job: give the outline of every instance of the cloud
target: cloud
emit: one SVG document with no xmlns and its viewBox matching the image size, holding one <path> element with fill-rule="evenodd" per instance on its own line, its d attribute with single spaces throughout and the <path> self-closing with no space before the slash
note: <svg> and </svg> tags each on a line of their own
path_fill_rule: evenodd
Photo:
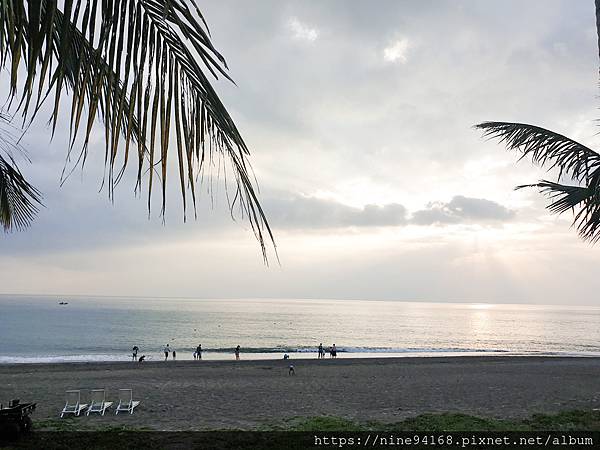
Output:
<svg viewBox="0 0 600 450">
<path fill-rule="evenodd" d="M 389 62 L 396 62 L 405 63 L 407 60 L 407 53 L 410 47 L 410 43 L 408 39 L 402 38 L 392 43 L 383 50 L 383 55 L 385 60 Z"/>
<path fill-rule="evenodd" d="M 412 217 L 411 222 L 418 225 L 449 224 L 471 222 L 498 222 L 507 221 L 513 219 L 516 215 L 515 211 L 511 210 L 500 204 L 490 200 L 479 198 L 472 198 L 461 196 L 454 196 L 449 203 L 435 202 L 429 203 L 426 209 L 420 210 L 415 212 Z"/>
<path fill-rule="evenodd" d="M 513 219 L 517 213 L 491 200 L 461 196 L 454 196 L 450 202 L 430 202 L 425 209 L 415 211 L 409 220 L 407 207 L 399 203 L 390 203 L 382 205 L 368 204 L 361 208 L 352 207 L 332 200 L 289 193 L 279 193 L 265 200 L 265 209 L 274 229 L 281 228 L 312 229 L 355 227 L 392 227 L 410 225 L 419 225 L 473 223 L 503 222 Z"/>
<path fill-rule="evenodd" d="M 294 17 L 290 19 L 288 23 L 288 27 L 292 33 L 295 39 L 313 42 L 318 38 L 319 34 L 318 30 L 307 25 L 308 24 L 303 23 Z"/>
<path fill-rule="evenodd" d="M 367 205 L 362 208 L 355 208 L 330 200 L 292 194 L 282 195 L 267 200 L 265 206 L 266 211 L 274 228 L 336 228 L 353 226 L 360 227 L 383 226 L 397 226 L 406 224 L 406 209 L 403 205 L 395 203 L 383 205 Z"/>
</svg>

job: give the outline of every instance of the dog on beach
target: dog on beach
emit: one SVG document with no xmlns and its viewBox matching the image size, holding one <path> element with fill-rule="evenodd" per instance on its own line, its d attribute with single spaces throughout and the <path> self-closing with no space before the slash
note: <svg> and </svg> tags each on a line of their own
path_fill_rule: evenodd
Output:
<svg viewBox="0 0 600 450">
<path fill-rule="evenodd" d="M 294 365 L 292 364 L 289 365 L 288 375 L 295 375 L 295 372 Z"/>
<path fill-rule="evenodd" d="M 146 357 L 144 356 L 146 355 L 141 355 L 143 356 L 139 357 L 138 362 L 140 362 L 140 363 L 144 361 Z"/>
</svg>

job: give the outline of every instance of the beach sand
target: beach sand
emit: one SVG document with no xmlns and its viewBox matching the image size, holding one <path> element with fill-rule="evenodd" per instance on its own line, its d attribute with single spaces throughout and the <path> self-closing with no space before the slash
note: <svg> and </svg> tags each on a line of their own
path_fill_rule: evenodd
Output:
<svg viewBox="0 0 600 450">
<path fill-rule="evenodd" d="M 22 402 L 36 401 L 38 405 L 34 420 L 57 419 L 64 403 L 64 390 L 82 389 L 82 401 L 88 401 L 90 388 L 107 388 L 107 400 L 116 401 L 118 388 L 133 388 L 135 399 L 142 400 L 134 415 L 114 415 L 114 409 L 104 417 L 81 417 L 76 420 L 81 428 L 121 425 L 166 430 L 233 428 L 247 429 L 277 423 L 287 418 L 332 415 L 351 419 L 393 422 L 423 413 L 458 412 L 490 417 L 513 418 L 528 416 L 534 413 L 552 413 L 572 409 L 590 409 L 600 407 L 600 358 L 502 357 L 401 358 L 316 360 L 291 360 L 296 369 L 296 376 L 288 376 L 288 361 L 199 361 L 128 363 L 17 364 L 0 366 L 0 400 L 6 404 L 11 398 L 20 398 Z"/>
</svg>

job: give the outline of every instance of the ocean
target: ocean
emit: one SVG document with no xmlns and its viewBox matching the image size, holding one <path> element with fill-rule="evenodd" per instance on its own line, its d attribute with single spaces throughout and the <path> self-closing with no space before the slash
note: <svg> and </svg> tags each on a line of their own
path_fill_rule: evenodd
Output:
<svg viewBox="0 0 600 450">
<path fill-rule="evenodd" d="M 163 360 L 162 348 L 167 344 L 177 351 L 177 359 L 192 359 L 195 347 L 202 343 L 204 360 L 234 359 L 234 347 L 240 345 L 242 359 L 279 359 L 287 352 L 291 358 L 316 357 L 316 349 L 320 342 L 327 349 L 335 342 L 339 358 L 356 357 L 492 355 L 537 355 L 600 356 L 600 308 L 561 306 L 338 300 L 285 300 L 267 299 L 211 300 L 168 298 L 56 297 L 0 295 L 0 363 L 108 361 L 131 360 L 131 347 L 137 345 L 147 360 Z"/>
</svg>

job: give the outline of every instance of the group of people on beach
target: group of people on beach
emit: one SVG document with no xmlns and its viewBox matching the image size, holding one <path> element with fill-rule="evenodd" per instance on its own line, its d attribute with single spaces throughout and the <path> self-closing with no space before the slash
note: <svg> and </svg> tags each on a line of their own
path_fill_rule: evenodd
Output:
<svg viewBox="0 0 600 450">
<path fill-rule="evenodd" d="M 167 343 L 163 350 L 165 358 L 165 361 L 167 361 L 169 357 L 169 353 L 172 353 L 172 359 L 175 360 L 176 360 L 176 351 L 175 349 L 171 349 L 168 343 Z"/>
<path fill-rule="evenodd" d="M 318 359 L 324 359 L 325 357 L 325 350 L 322 343 L 320 343 L 318 349 Z M 335 342 L 329 349 L 330 358 L 337 358 L 337 350 Z"/>
<path fill-rule="evenodd" d="M 196 349 L 193 354 L 194 360 L 201 360 L 202 358 L 202 347 L 199 343 Z"/>
<path fill-rule="evenodd" d="M 169 355 L 172 354 L 172 359 L 176 361 L 176 350 L 171 348 L 167 342 L 163 350 L 165 362 L 169 359 Z M 139 348 L 136 344 L 132 349 L 132 360 L 135 361 L 143 362 L 146 357 L 143 355 L 138 358 Z M 194 360 L 202 360 L 202 347 L 199 343 L 193 354 Z M 326 352 L 321 342 L 318 347 L 318 359 L 324 359 Z M 330 358 L 337 358 L 337 351 L 336 344 L 333 344 L 329 349 Z M 237 345 L 234 351 L 235 359 L 240 361 L 241 346 Z M 285 354 L 283 359 L 289 359 L 289 355 Z"/>
<path fill-rule="evenodd" d="M 167 361 L 171 352 L 172 354 L 172 359 L 175 360 L 176 358 L 176 351 L 170 347 L 171 346 L 167 343 L 163 350 L 164 354 L 165 361 Z M 194 360 L 202 360 L 202 345 L 198 344 L 193 354 Z M 236 360 L 240 360 L 240 356 L 241 348 L 238 344 L 234 351 L 235 357 Z M 136 345 L 133 348 L 133 358 L 135 361 L 137 357 L 137 353 L 139 349 Z"/>
<path fill-rule="evenodd" d="M 138 357 L 139 347 L 136 345 L 134 345 L 132 349 L 132 360 L 135 361 L 140 362 L 144 362 L 146 356 L 144 355 L 139 356 L 139 359 Z"/>
</svg>

